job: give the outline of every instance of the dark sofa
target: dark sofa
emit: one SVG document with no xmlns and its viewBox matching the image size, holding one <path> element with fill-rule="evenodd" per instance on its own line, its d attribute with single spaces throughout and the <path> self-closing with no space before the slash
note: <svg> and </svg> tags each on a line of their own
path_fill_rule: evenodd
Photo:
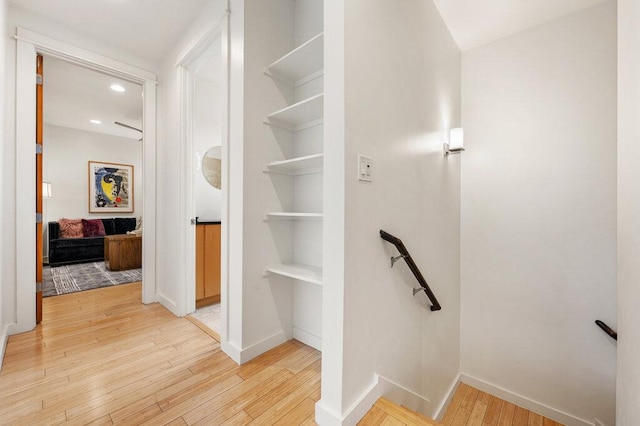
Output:
<svg viewBox="0 0 640 426">
<path fill-rule="evenodd" d="M 49 262 L 49 266 L 55 266 L 104 260 L 104 237 L 60 238 L 60 224 L 56 221 L 48 222 Z M 126 234 L 136 228 L 136 218 L 110 218 L 108 219 L 101 219 L 103 223 L 106 235 Z"/>
</svg>

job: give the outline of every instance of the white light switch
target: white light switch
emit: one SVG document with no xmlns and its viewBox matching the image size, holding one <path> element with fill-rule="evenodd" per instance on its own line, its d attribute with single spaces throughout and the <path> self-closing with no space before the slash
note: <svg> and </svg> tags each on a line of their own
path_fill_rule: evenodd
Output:
<svg viewBox="0 0 640 426">
<path fill-rule="evenodd" d="M 371 158 L 362 155 L 358 155 L 358 180 L 363 181 L 370 182 L 372 181 L 371 176 L 372 161 Z"/>
</svg>

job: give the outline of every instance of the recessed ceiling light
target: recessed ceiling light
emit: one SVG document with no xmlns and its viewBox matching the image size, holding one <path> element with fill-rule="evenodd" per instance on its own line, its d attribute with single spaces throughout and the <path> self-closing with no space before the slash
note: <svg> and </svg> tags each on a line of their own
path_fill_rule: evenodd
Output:
<svg viewBox="0 0 640 426">
<path fill-rule="evenodd" d="M 96 119 L 92 119 L 89 121 L 93 124 L 101 124 L 101 121 Z"/>
<path fill-rule="evenodd" d="M 122 86 L 118 84 L 113 84 L 110 86 L 111 90 L 118 92 L 125 92 L 125 88 Z"/>
</svg>

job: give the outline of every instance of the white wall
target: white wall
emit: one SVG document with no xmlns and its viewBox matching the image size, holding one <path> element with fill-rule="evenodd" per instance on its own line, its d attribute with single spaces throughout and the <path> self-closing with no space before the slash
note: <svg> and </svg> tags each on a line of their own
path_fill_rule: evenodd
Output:
<svg viewBox="0 0 640 426">
<path fill-rule="evenodd" d="M 174 313 L 178 313 L 179 285 L 182 275 L 181 268 L 176 267 L 176 261 L 182 257 L 182 246 L 180 242 L 180 231 L 183 225 L 180 221 L 182 184 L 181 179 L 181 157 L 180 75 L 179 70 L 175 65 L 179 56 L 202 31 L 219 21 L 225 9 L 225 2 L 221 0 L 211 0 L 199 15 L 195 22 L 185 31 L 181 40 L 177 41 L 175 47 L 160 66 L 158 92 L 157 192 L 157 205 L 162 207 L 157 209 L 157 226 L 158 231 L 156 247 L 157 272 L 156 290 L 166 306 L 171 308 Z"/>
<path fill-rule="evenodd" d="M 6 9 L 7 5 L 6 0 L 0 0 L 0 34 L 4 37 L 0 42 L 0 99 L 4 100 L 0 102 L 0 137 L 3 141 L 0 144 L 0 163 L 4 170 L 5 160 L 5 151 L 8 144 L 5 135 L 5 83 L 7 75 L 5 67 L 5 38 L 7 33 L 6 22 Z M 12 281 L 5 278 L 7 272 L 5 263 L 0 263 L 0 360 L 4 355 L 5 341 L 7 332 L 6 326 L 11 320 L 7 314 L 13 311 L 12 303 L 10 303 L 7 294 L 7 288 L 13 285 Z M 5 204 L 6 190 L 4 184 L 0 188 L 0 241 L 4 241 L 4 231 L 5 223 L 4 212 L 8 205 Z M 0 246 L 0 259 L 4 258 L 6 250 L 6 243 Z M 0 179 L 5 182 L 5 173 L 0 171 Z"/>
<path fill-rule="evenodd" d="M 462 64 L 462 117 L 467 152 L 463 153 L 461 214 L 462 372 L 587 421 L 597 418 L 607 425 L 613 425 L 616 345 L 593 323 L 596 318 L 616 327 L 616 3 L 608 2 L 464 53 Z"/>
<path fill-rule="evenodd" d="M 68 218 L 136 217 L 142 215 L 142 143 L 136 139 L 127 138 L 45 124 L 44 131 L 44 156 L 43 177 L 45 182 L 51 182 L 52 186 L 53 198 L 44 200 L 45 222 Z M 129 164 L 134 166 L 134 213 L 121 213 L 89 214 L 88 209 L 88 161 L 97 161 L 111 163 Z"/>
<path fill-rule="evenodd" d="M 640 230 L 637 225 L 640 213 L 640 169 L 637 165 L 640 160 L 640 146 L 637 139 L 640 134 L 640 121 L 637 116 L 640 109 L 640 38 L 638 38 L 638 25 L 640 21 L 640 3 L 635 0 L 618 0 L 618 249 L 618 323 L 620 338 L 618 349 L 617 394 L 617 425 L 628 426 L 640 424 L 640 311 L 637 306 L 640 296 L 640 266 L 638 262 L 638 253 L 640 253 Z"/>
<path fill-rule="evenodd" d="M 293 4 L 291 0 L 275 0 L 267 3 L 261 0 L 246 0 L 244 6 L 244 49 L 243 172 L 244 188 L 243 199 L 242 282 L 242 350 L 254 356 L 278 343 L 292 338 L 293 295 L 291 279 L 271 275 L 266 279 L 261 275 L 266 265 L 280 263 L 281 259 L 292 259 L 290 223 L 263 222 L 264 214 L 269 211 L 283 211 L 283 206 L 291 205 L 292 195 L 290 184 L 284 181 L 274 184 L 271 177 L 263 172 L 266 162 L 282 158 L 290 147 L 286 144 L 280 145 L 274 131 L 262 123 L 267 115 L 288 105 L 292 99 L 286 93 L 279 90 L 279 85 L 263 74 L 263 68 L 293 48 L 294 23 Z M 231 143 L 235 143 L 237 139 L 232 134 Z"/>
<path fill-rule="evenodd" d="M 422 410 L 432 416 L 447 394 L 459 371 L 459 224 L 460 156 L 445 158 L 442 152 L 443 140 L 449 129 L 460 125 L 460 53 L 432 1 L 406 0 L 401 7 L 384 0 L 353 0 L 345 5 L 345 178 L 344 341 L 342 391 L 342 405 L 347 408 L 367 389 L 377 373 L 425 397 L 429 402 Z M 412 289 L 419 284 L 402 261 L 390 270 L 388 259 L 398 251 L 379 237 L 380 228 L 403 240 L 443 307 L 440 312 L 431 312 L 424 293 L 412 297 Z M 357 153 L 372 158 L 372 183 L 357 182 Z M 325 301 L 329 307 L 340 304 L 335 296 Z"/>
<path fill-rule="evenodd" d="M 325 86 L 324 103 L 324 137 L 327 142 L 324 147 L 324 163 L 323 188 L 330 189 L 324 195 L 323 242 L 323 259 L 322 318 L 322 362 L 321 399 L 316 405 L 316 421 L 321 424 L 322 417 L 329 417 L 325 422 L 330 422 L 333 417 L 341 417 L 344 411 L 342 382 L 344 374 L 343 360 L 344 344 L 344 294 L 345 276 L 344 272 L 345 228 L 345 45 L 345 3 L 341 0 L 324 0 L 324 82 Z"/>
<path fill-rule="evenodd" d="M 213 187 L 205 178 L 202 169 L 202 161 L 209 149 L 215 146 L 220 147 L 221 143 L 221 126 L 222 102 L 220 85 L 214 80 L 196 75 L 195 94 L 194 132 L 196 165 L 194 179 L 194 193 L 196 204 L 196 216 L 201 220 L 221 220 L 221 190 Z M 219 64 L 221 59 L 218 53 L 211 60 Z M 220 66 L 214 68 L 219 73 Z"/>
</svg>

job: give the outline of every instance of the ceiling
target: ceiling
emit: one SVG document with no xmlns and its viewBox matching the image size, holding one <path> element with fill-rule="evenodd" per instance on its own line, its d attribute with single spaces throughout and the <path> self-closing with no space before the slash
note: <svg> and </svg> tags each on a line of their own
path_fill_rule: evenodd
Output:
<svg viewBox="0 0 640 426">
<path fill-rule="evenodd" d="M 459 48 L 464 51 L 483 45 L 509 35 L 577 11 L 590 7 L 608 0 L 434 0 L 434 1 Z"/>
<path fill-rule="evenodd" d="M 180 38 L 184 31 L 194 20 L 210 0 L 9 0 L 13 5 L 58 22 L 75 31 L 109 43 L 119 48 L 156 63 L 162 61 Z"/>
<path fill-rule="evenodd" d="M 44 57 L 44 122 L 49 124 L 130 138 L 137 140 L 142 136 L 139 132 L 115 125 L 114 121 L 118 121 L 140 129 L 142 128 L 142 114 L 143 110 L 142 87 L 134 83 L 122 80 L 50 57 Z M 125 92 L 119 93 L 111 90 L 110 86 L 115 83 L 125 88 Z M 94 124 L 89 121 L 93 119 L 101 120 L 101 124 Z"/>
<path fill-rule="evenodd" d="M 9 0 L 12 4 L 61 23 L 74 30 L 111 43 L 120 48 L 157 63 L 164 59 L 182 33 L 211 0 Z M 520 31 L 609 0 L 434 0 L 454 39 L 463 52 Z"/>
<path fill-rule="evenodd" d="M 145 59 L 158 63 L 164 60 L 184 31 L 211 0 L 10 0 L 14 5 L 45 17 L 75 31 L 112 44 Z M 108 88 L 117 79 L 51 58 L 45 58 L 45 123 L 138 139 L 139 133 L 116 126 L 112 122 L 119 121 L 141 129 L 142 103 L 141 86 L 124 81 L 118 82 L 128 90 L 124 93 L 115 93 Z M 476 47 L 556 18 L 609 0 L 434 0 L 455 41 L 463 51 Z M 209 64 L 205 64 L 198 75 L 207 78 Z M 100 119 L 101 125 L 90 124 L 89 119 Z"/>
</svg>

